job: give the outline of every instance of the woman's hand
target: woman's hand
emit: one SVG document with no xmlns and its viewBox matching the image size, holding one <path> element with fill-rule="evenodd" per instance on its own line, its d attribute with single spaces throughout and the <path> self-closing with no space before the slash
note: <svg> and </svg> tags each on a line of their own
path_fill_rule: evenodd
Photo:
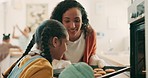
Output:
<svg viewBox="0 0 148 78">
<path fill-rule="evenodd" d="M 101 60 L 97 55 L 92 55 L 89 61 L 89 65 L 98 66 L 99 68 L 103 68 L 105 66 L 105 62 L 102 58 Z"/>
<path fill-rule="evenodd" d="M 97 64 L 99 68 L 103 68 L 105 65 L 105 64 L 104 60 L 101 59 L 97 61 Z"/>
</svg>

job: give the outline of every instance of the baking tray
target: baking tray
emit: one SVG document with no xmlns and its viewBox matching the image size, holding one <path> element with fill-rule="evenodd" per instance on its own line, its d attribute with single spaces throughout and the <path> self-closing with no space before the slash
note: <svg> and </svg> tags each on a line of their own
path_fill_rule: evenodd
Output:
<svg viewBox="0 0 148 78">
<path fill-rule="evenodd" d="M 54 77 L 58 77 L 60 73 L 65 69 L 63 68 L 59 69 L 54 69 L 53 71 L 53 75 Z"/>
<path fill-rule="evenodd" d="M 110 73 L 106 73 L 106 74 L 99 77 L 96 78 L 108 78 L 116 75 L 122 73 L 126 71 L 130 71 L 130 67 L 128 66 L 104 66 L 103 70 L 108 69 L 114 69 L 115 71 Z M 90 66 L 94 69 L 95 68 L 98 68 L 98 66 Z"/>
<path fill-rule="evenodd" d="M 107 69 L 114 69 L 116 71 L 114 72 L 108 73 L 104 75 L 100 76 L 102 77 L 96 77 L 99 78 L 108 78 L 116 75 L 122 73 L 126 71 L 130 71 L 130 67 L 128 66 L 104 66 L 103 70 L 104 68 L 104 70 Z M 53 70 L 54 74 L 54 77 L 58 77 L 60 73 L 65 69 L 63 68 L 61 69 L 55 69 Z M 98 66 L 90 66 L 94 69 L 95 68 L 98 68 Z"/>
</svg>

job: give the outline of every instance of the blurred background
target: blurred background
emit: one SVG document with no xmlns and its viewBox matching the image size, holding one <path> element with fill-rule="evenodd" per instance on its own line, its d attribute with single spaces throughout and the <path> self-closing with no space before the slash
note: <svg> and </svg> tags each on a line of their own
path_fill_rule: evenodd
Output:
<svg viewBox="0 0 148 78">
<path fill-rule="evenodd" d="M 130 33 L 128 21 L 128 7 L 131 5 L 132 1 L 130 0 L 76 0 L 78 1 L 84 6 L 88 14 L 89 21 L 90 25 L 94 28 L 97 33 L 97 54 L 101 57 L 105 59 L 112 64 L 121 65 L 129 65 L 130 42 Z M 31 27 L 31 34 L 33 34 L 37 26 L 44 20 L 49 18 L 53 9 L 61 0 L 0 0 L 0 38 L 0 42 L 2 42 L 2 34 L 4 33 L 8 34 L 9 32 L 11 35 L 11 43 L 15 45 L 19 45 L 19 44 L 18 40 L 12 38 L 13 28 L 14 26 L 18 25 L 18 27 L 22 30 L 27 26 Z M 14 50 L 14 49 L 10 51 L 12 52 L 7 59 L 1 66 L 2 71 L 3 71 L 7 68 L 17 59 L 22 55 L 17 51 L 19 50 Z M 16 29 L 16 35 L 21 35 L 20 31 Z M 123 76 L 123 78 L 127 78 L 125 77 Z"/>
</svg>

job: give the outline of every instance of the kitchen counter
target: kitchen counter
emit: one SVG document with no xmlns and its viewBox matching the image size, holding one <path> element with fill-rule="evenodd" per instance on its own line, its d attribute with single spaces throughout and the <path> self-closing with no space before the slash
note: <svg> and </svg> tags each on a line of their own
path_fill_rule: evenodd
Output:
<svg viewBox="0 0 148 78">
<path fill-rule="evenodd" d="M 127 52 L 101 52 L 103 53 L 99 54 L 99 58 L 100 57 L 106 61 L 107 61 L 107 63 L 115 65 L 124 66 L 129 66 L 130 64 L 130 54 Z"/>
<path fill-rule="evenodd" d="M 129 52 L 100 52 L 102 53 L 98 54 L 99 57 L 103 59 L 104 59 L 104 61 L 108 64 L 106 65 L 117 66 L 130 66 L 130 56 Z M 125 72 L 123 73 L 122 73 L 112 77 L 110 78 L 130 78 L 130 73 L 129 72 Z"/>
</svg>

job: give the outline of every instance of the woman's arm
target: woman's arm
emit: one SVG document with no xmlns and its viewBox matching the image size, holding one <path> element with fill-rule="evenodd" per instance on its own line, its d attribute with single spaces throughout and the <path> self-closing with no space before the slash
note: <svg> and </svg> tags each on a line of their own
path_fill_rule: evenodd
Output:
<svg viewBox="0 0 148 78">
<path fill-rule="evenodd" d="M 89 63 L 89 60 L 92 55 L 96 54 L 96 34 L 94 30 L 89 34 L 91 35 L 87 35 L 86 38 L 86 44 L 83 57 L 83 62 Z"/>
</svg>

